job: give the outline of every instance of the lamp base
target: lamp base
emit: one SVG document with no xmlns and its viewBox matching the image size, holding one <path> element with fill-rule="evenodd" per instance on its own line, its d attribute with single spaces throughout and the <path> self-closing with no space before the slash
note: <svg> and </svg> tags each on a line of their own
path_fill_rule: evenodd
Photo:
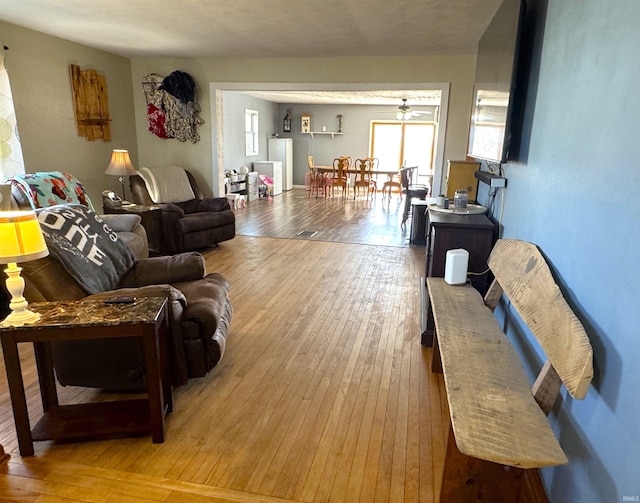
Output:
<svg viewBox="0 0 640 503">
<path fill-rule="evenodd" d="M 9 306 L 12 312 L 0 323 L 2 327 L 17 327 L 37 322 L 40 318 L 40 314 L 33 312 L 28 309 L 28 303 L 23 295 L 25 285 L 24 280 L 20 274 L 22 269 L 14 262 L 9 262 L 5 271 L 7 275 L 6 283 L 7 291 L 12 295 Z"/>
<path fill-rule="evenodd" d="M 19 327 L 35 323 L 41 318 L 41 315 L 32 311 L 28 309 L 13 311 L 1 322 L 0 321 L 0 326 L 5 327 Z"/>
</svg>

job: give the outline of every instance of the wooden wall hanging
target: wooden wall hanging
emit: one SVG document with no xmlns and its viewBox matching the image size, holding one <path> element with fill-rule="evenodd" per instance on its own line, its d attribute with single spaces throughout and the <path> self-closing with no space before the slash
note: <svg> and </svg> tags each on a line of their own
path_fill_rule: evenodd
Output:
<svg viewBox="0 0 640 503">
<path fill-rule="evenodd" d="M 70 74 L 78 136 L 86 137 L 87 140 L 92 141 L 100 138 L 104 141 L 111 141 L 106 78 L 93 69 L 81 70 L 79 66 L 70 64 Z"/>
</svg>

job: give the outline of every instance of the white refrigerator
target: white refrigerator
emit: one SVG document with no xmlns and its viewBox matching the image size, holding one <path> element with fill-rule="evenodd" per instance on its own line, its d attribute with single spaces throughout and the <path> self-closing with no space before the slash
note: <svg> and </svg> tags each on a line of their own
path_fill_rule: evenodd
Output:
<svg viewBox="0 0 640 503">
<path fill-rule="evenodd" d="M 265 175 L 273 180 L 273 188 L 272 195 L 277 195 L 282 193 L 283 181 L 283 176 L 282 163 L 278 161 L 257 161 L 253 163 L 253 170 L 260 174 Z"/>
<path fill-rule="evenodd" d="M 268 161 L 280 161 L 282 164 L 283 190 L 287 191 L 293 189 L 293 140 L 290 138 L 268 138 Z"/>
</svg>

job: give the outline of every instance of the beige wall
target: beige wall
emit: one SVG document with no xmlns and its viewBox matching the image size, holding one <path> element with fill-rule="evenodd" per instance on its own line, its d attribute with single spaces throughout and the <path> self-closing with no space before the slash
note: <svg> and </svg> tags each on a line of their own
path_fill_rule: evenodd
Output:
<svg viewBox="0 0 640 503">
<path fill-rule="evenodd" d="M 403 57 L 281 58 L 211 58 L 191 59 L 169 58 L 135 58 L 131 60 L 5 23 L 0 22 L 0 40 L 10 47 L 7 60 L 27 171 L 66 170 L 77 176 L 85 185 L 96 207 L 101 207 L 100 191 L 107 188 L 120 191 L 117 178 L 103 174 L 113 148 L 128 148 L 135 166 L 181 165 L 194 173 L 206 194 L 212 194 L 218 170 L 213 158 L 209 82 L 333 83 L 433 83 L 450 82 L 449 110 L 444 159 L 462 159 L 465 155 L 475 62 L 475 55 Z M 164 76 L 175 70 L 187 72 L 194 78 L 205 124 L 198 129 L 202 140 L 195 144 L 160 139 L 150 134 L 147 129 L 145 97 L 142 88 L 142 77 L 149 73 L 157 73 Z M 76 134 L 68 66 L 71 62 L 83 68 L 94 68 L 106 76 L 111 119 L 112 142 L 88 141 Z"/>
<path fill-rule="evenodd" d="M 6 56 L 6 65 L 9 73 L 25 164 L 27 172 L 58 170 L 68 171 L 77 177 L 85 186 L 96 208 L 100 211 L 102 205 L 100 193 L 103 189 L 121 190 L 117 177 L 104 175 L 113 148 L 129 148 L 133 163 L 137 163 L 137 147 L 130 63 L 129 59 L 117 56 L 9 24 L 0 21 L 0 41 L 10 48 Z M 111 122 L 112 142 L 90 141 L 77 135 L 75 123 L 69 72 L 70 63 L 78 65 L 83 69 L 92 68 L 106 76 Z"/>
<path fill-rule="evenodd" d="M 212 193 L 218 170 L 212 157 L 212 133 L 210 107 L 209 82 L 331 83 L 431 83 L 450 82 L 449 114 L 444 159 L 465 159 L 467 135 L 470 114 L 475 63 L 475 55 L 455 55 L 450 56 L 396 57 L 288 58 L 262 58 L 258 59 L 234 58 L 179 59 L 175 58 L 132 58 L 132 70 L 139 157 L 141 164 L 151 167 L 170 164 L 178 164 L 194 172 L 206 193 Z M 175 70 L 180 70 L 188 73 L 195 79 L 203 117 L 206 122 L 199 130 L 202 140 L 195 144 L 160 139 L 147 132 L 146 105 L 141 83 L 143 76 L 149 73 L 156 73 L 164 76 Z"/>
</svg>

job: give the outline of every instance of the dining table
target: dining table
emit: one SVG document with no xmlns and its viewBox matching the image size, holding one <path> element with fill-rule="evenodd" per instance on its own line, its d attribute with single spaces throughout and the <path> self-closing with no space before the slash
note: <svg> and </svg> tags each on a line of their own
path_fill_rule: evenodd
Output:
<svg viewBox="0 0 640 503">
<path fill-rule="evenodd" d="M 395 175 L 399 174 L 399 169 L 393 170 L 383 170 L 375 169 L 370 172 L 366 172 L 374 176 L 377 175 L 385 175 L 390 178 Z M 338 170 L 332 166 L 313 165 L 310 169 L 316 173 L 314 174 L 322 173 L 333 172 Z M 361 171 L 354 168 L 350 168 L 342 171 L 345 173 L 350 174 L 359 174 Z"/>
</svg>

